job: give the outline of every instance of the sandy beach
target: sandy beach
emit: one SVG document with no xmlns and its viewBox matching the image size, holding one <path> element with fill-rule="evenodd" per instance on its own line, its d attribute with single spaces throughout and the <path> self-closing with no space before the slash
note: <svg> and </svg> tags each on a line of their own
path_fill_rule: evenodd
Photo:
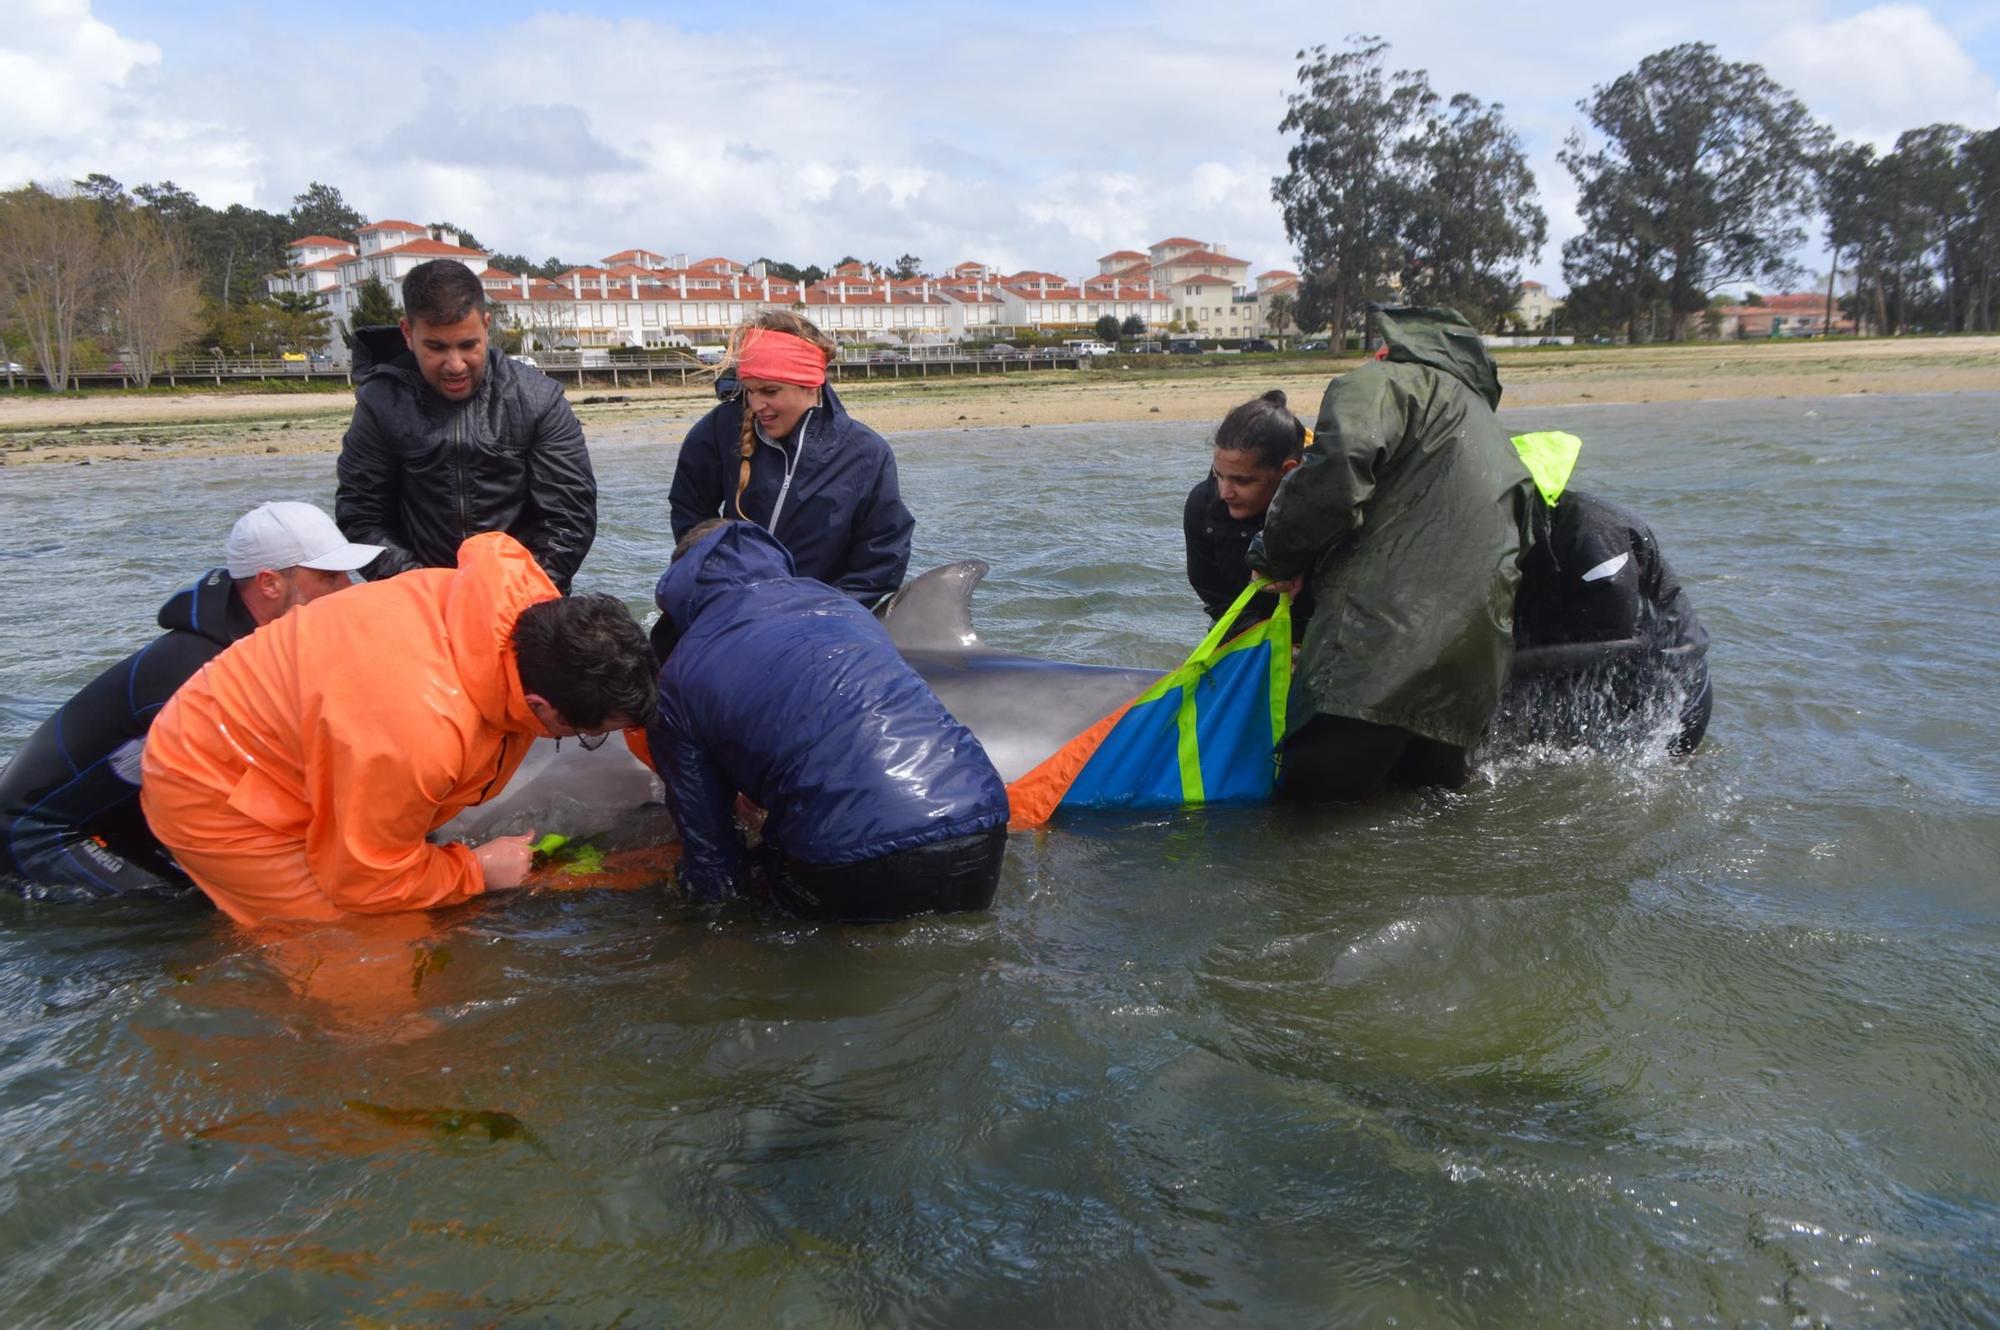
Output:
<svg viewBox="0 0 2000 1330">
<path fill-rule="evenodd" d="M 1586 403 L 1630 403 L 2000 391 L 2000 336 L 1823 343 L 1739 343 L 1639 347 L 1554 347 L 1496 353 L 1506 394 L 1502 409 Z M 1310 416 L 1329 377 L 1359 365 L 1359 360 L 1294 358 L 1147 370 L 1036 371 L 997 376 L 859 381 L 839 389 L 850 410 L 883 433 L 960 428 L 997 428 L 1072 423 L 1219 419 L 1232 405 L 1274 387 L 1283 388 L 1298 412 Z M 0 396 L 0 465 L 336 451 L 352 405 L 348 394 L 115 393 L 47 398 L 31 391 Z M 656 426 L 664 437 L 676 438 L 714 402 L 707 388 L 573 389 L 570 397 L 584 423 Z"/>
</svg>

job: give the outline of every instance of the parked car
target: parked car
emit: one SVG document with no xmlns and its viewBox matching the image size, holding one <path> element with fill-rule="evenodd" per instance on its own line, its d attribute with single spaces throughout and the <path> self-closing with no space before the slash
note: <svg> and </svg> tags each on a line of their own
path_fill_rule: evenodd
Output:
<svg viewBox="0 0 2000 1330">
<path fill-rule="evenodd" d="M 524 354 L 513 354 L 509 358 L 517 363 L 531 367 L 539 368 L 539 363 L 532 355 Z"/>
<path fill-rule="evenodd" d="M 280 360 L 288 364 L 303 364 L 307 362 L 307 354 L 294 351 L 281 352 Z"/>
<path fill-rule="evenodd" d="M 28 372 L 20 362 L 8 361 L 5 367 L 5 373 L 15 375 L 24 375 Z"/>
<path fill-rule="evenodd" d="M 1275 352 L 1278 348 L 1271 340 L 1259 338 L 1252 338 L 1243 341 L 1241 349 L 1246 352 Z"/>
<path fill-rule="evenodd" d="M 1169 354 L 1200 354 L 1202 349 L 1197 339 L 1173 339 L 1169 345 Z"/>
<path fill-rule="evenodd" d="M 1313 339 L 1300 342 L 1296 349 L 1302 352 L 1322 352 L 1328 350 L 1328 344 L 1325 340 Z"/>
<path fill-rule="evenodd" d="M 1166 347 L 1158 341 L 1142 341 L 1135 344 L 1132 350 L 1132 354 L 1164 354 Z"/>
</svg>

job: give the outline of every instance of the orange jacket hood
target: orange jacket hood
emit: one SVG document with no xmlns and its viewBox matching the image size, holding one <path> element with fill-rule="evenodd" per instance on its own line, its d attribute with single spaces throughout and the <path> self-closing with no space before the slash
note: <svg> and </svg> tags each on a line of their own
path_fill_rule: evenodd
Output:
<svg viewBox="0 0 2000 1330">
<path fill-rule="evenodd" d="M 550 734 L 527 707 L 511 641 L 518 616 L 527 606 L 558 597 L 559 593 L 532 555 L 513 537 L 497 532 L 473 536 L 461 544 L 458 564 L 443 595 L 443 619 L 456 672 L 483 716 L 494 728 L 546 737 Z"/>
</svg>

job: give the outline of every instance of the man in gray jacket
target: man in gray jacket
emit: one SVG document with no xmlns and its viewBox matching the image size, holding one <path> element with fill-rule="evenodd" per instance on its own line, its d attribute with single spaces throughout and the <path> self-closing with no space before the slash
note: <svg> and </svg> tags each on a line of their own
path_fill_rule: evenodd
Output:
<svg viewBox="0 0 2000 1330">
<path fill-rule="evenodd" d="M 483 531 L 505 531 L 525 546 L 564 593 L 594 540 L 597 490 L 582 430 L 557 384 L 537 369 L 522 365 L 489 346 L 490 318 L 483 286 L 468 266 L 441 258 L 415 267 L 403 281 L 405 316 L 399 328 L 355 330 L 356 405 L 337 465 L 336 519 L 350 540 L 384 547 L 384 553 L 363 571 L 372 580 L 420 567 L 454 567 L 460 542 Z"/>
</svg>

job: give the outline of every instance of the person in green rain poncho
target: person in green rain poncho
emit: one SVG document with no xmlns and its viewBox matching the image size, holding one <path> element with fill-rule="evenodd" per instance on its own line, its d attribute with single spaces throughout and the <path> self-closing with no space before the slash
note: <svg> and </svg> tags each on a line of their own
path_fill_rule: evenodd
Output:
<svg viewBox="0 0 2000 1330">
<path fill-rule="evenodd" d="M 1304 462 L 1281 483 L 1246 561 L 1285 591 L 1311 587 L 1317 606 L 1296 667 L 1309 707 L 1295 707 L 1292 728 L 1281 747 L 1280 795 L 1301 802 L 1359 802 L 1388 784 L 1460 786 L 1469 776 L 1469 753 L 1494 713 L 1507 675 L 1513 610 L 1522 559 L 1530 544 L 1535 485 L 1494 412 L 1501 393 L 1497 370 L 1475 330 L 1450 309 L 1397 308 L 1373 310 L 1387 353 L 1328 384 Z"/>
</svg>

